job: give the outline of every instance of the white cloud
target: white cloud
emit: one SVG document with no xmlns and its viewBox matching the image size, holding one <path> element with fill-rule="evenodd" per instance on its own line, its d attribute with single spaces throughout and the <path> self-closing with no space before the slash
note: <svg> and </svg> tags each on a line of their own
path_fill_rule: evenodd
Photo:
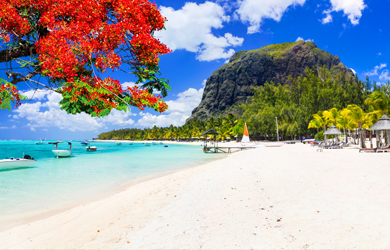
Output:
<svg viewBox="0 0 390 250">
<path fill-rule="evenodd" d="M 39 127 L 45 128 L 50 127 L 55 127 L 66 130 L 73 131 L 96 131 L 97 129 L 105 127 L 106 123 L 123 126 L 126 125 L 130 125 L 135 122 L 130 118 L 133 114 L 129 112 L 126 113 L 114 110 L 108 116 L 101 118 L 93 118 L 85 113 L 75 114 L 77 115 L 67 114 L 65 110 L 60 110 L 59 102 L 62 98 L 62 96 L 55 92 L 46 92 L 44 96 L 39 97 L 40 101 L 33 103 L 22 104 L 20 107 L 15 110 L 17 118 L 23 118 L 27 119 L 28 123 L 26 126 L 32 131 Z"/>
<path fill-rule="evenodd" d="M 135 82 L 125 82 L 121 84 L 123 90 L 124 88 L 124 90 L 127 89 L 127 87 L 132 87 L 136 86 Z M 140 86 L 139 84 L 138 86 Z"/>
<path fill-rule="evenodd" d="M 30 99 L 36 100 L 40 100 L 44 99 L 49 92 L 52 92 L 48 90 L 29 90 L 27 91 L 20 91 L 21 94 L 28 97 Z"/>
<path fill-rule="evenodd" d="M 0 127 L 0 129 L 14 129 L 18 128 L 14 125 L 11 127 L 4 127 L 6 126 Z"/>
<path fill-rule="evenodd" d="M 359 24 L 359 21 L 362 15 L 362 11 L 368 6 L 364 4 L 364 0 L 330 0 L 332 7 L 329 9 L 322 12 L 327 15 L 326 16 L 323 20 L 322 18 L 322 24 L 327 23 L 332 21 L 332 17 L 329 13 L 336 11 L 336 12 L 341 11 L 343 11 L 353 25 L 355 25 Z"/>
<path fill-rule="evenodd" d="M 387 67 L 387 64 L 385 63 L 381 63 L 381 64 L 374 67 L 374 69 L 373 69 L 369 72 L 364 73 L 364 75 L 371 76 L 379 75 L 378 74 L 378 70 L 382 70 L 380 69 Z"/>
<path fill-rule="evenodd" d="M 389 71 L 390 70 L 385 69 L 387 70 L 383 70 L 380 75 L 379 78 L 381 80 L 388 80 L 386 81 L 390 80 Z"/>
<path fill-rule="evenodd" d="M 208 79 L 204 79 L 202 83 L 202 86 L 205 87 L 207 80 Z"/>
<path fill-rule="evenodd" d="M 314 39 L 306 39 L 306 40 L 301 37 L 298 37 L 295 42 L 299 41 L 303 41 L 308 42 L 309 41 L 314 42 Z"/>
<path fill-rule="evenodd" d="M 376 55 L 381 56 L 383 54 L 380 52 Z"/>
<path fill-rule="evenodd" d="M 326 24 L 331 22 L 333 21 L 332 14 L 331 16 L 330 11 L 325 11 L 322 13 L 326 14 L 326 18 L 325 16 L 322 20 L 322 24 Z"/>
<path fill-rule="evenodd" d="M 159 115 L 154 115 L 147 113 L 142 112 L 139 114 L 143 117 L 137 121 L 137 125 L 148 127 L 151 127 L 155 125 L 162 127 L 171 125 L 179 126 L 184 124 L 187 118 L 189 118 L 193 109 L 198 106 L 201 100 L 203 93 L 203 88 L 198 90 L 191 88 L 177 95 L 179 97 L 175 100 L 165 102 L 169 105 L 169 107 L 165 114 Z"/>
<path fill-rule="evenodd" d="M 241 21 L 250 25 L 247 30 L 248 34 L 252 34 L 260 31 L 260 27 L 264 19 L 272 19 L 276 21 L 280 21 L 282 16 L 289 6 L 303 5 L 305 2 L 305 0 L 238 0 L 239 7 L 237 11 L 236 10 L 236 14 L 240 19 Z"/>
<path fill-rule="evenodd" d="M 216 36 L 212 33 L 212 29 L 219 29 L 223 28 L 223 23 L 229 21 L 230 17 L 226 15 L 223 7 L 216 3 L 207 1 L 199 5 L 192 2 L 187 2 L 180 10 L 175 10 L 170 7 L 160 7 L 162 15 L 168 19 L 166 26 L 166 30 L 156 32 L 155 36 L 173 50 L 183 49 L 197 54 L 196 58 L 200 61 L 210 61 L 218 59 L 224 59 L 229 58 L 236 52 L 230 47 L 241 46 L 244 40 L 243 38 L 236 37 L 229 33 L 226 33 L 222 36 Z"/>
</svg>

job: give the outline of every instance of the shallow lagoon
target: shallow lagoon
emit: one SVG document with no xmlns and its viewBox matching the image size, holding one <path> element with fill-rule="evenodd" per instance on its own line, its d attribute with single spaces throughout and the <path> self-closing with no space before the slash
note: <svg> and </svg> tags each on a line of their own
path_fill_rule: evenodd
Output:
<svg viewBox="0 0 390 250">
<path fill-rule="evenodd" d="M 178 170 L 197 166 L 225 156 L 221 154 L 203 154 L 201 146 L 171 145 L 164 147 L 160 144 L 147 147 L 141 143 L 130 144 L 126 142 L 119 146 L 112 142 L 93 142 L 88 146 L 97 146 L 98 150 L 94 152 L 87 152 L 84 146 L 77 142 L 73 142 L 72 158 L 55 158 L 50 144 L 36 145 L 34 141 L 0 141 L 0 159 L 12 157 L 23 157 L 23 153 L 30 155 L 37 160 L 36 166 L 32 168 L 25 168 L 0 170 L 0 224 L 2 228 L 18 224 L 21 220 L 47 212 L 68 207 L 69 205 L 94 200 L 108 195 L 124 185 L 134 184 L 142 178 L 156 176 Z M 67 143 L 61 143 L 59 148 L 68 148 Z"/>
</svg>

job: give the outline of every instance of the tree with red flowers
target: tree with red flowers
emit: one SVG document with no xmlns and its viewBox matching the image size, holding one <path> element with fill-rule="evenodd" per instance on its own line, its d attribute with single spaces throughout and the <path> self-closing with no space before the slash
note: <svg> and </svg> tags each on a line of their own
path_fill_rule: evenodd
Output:
<svg viewBox="0 0 390 250">
<path fill-rule="evenodd" d="M 0 62 L 6 69 L 7 79 L 0 79 L 0 109 L 11 108 L 11 102 L 18 106 L 24 98 L 18 91 L 17 85 L 22 82 L 35 89 L 47 89 L 60 93 L 63 98 L 60 102 L 61 109 L 73 114 L 84 112 L 94 116 L 107 116 L 112 109 L 128 110 L 130 106 L 135 106 L 142 110 L 146 107 L 150 107 L 162 113 L 168 107 L 161 97 L 153 95 L 153 90 L 160 91 L 164 98 L 170 88 L 166 79 L 159 78 L 159 56 L 171 52 L 168 48 L 153 36 L 154 32 L 164 28 L 165 19 L 158 10 L 156 4 L 152 4 L 147 0 L 0 0 Z M 101 78 L 108 69 L 125 71 L 134 74 L 141 86 L 129 87 L 123 90 L 119 82 L 111 77 Z M 43 76 L 47 81 L 40 81 Z"/>
</svg>

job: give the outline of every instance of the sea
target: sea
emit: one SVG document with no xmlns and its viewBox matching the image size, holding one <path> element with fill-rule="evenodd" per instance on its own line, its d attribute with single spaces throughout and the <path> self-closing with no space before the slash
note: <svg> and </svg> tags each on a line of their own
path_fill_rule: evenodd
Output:
<svg viewBox="0 0 390 250">
<path fill-rule="evenodd" d="M 0 141 L 0 159 L 11 158 L 23 158 L 23 155 L 28 154 L 36 160 L 36 167 L 7 169 L 0 169 L 0 230 L 4 230 L 51 212 L 69 208 L 74 205 L 81 204 L 106 197 L 125 187 L 135 184 L 148 178 L 153 178 L 180 170 L 190 168 L 222 158 L 224 154 L 204 154 L 201 146 L 168 144 L 168 148 L 161 144 L 146 146 L 138 141 L 130 145 L 129 141 L 117 146 L 115 142 L 90 142 L 89 146 L 97 146 L 97 152 L 86 152 L 86 146 L 81 145 L 81 141 L 72 141 L 72 156 L 67 158 L 56 158 L 52 151 L 52 145 L 47 142 L 41 145 L 36 145 L 36 141 Z M 67 143 L 60 143 L 58 149 L 65 149 L 69 147 Z"/>
</svg>

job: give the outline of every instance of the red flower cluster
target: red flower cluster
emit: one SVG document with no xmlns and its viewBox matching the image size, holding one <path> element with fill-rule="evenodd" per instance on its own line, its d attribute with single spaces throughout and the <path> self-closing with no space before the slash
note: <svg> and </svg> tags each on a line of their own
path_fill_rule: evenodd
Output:
<svg viewBox="0 0 390 250">
<path fill-rule="evenodd" d="M 128 87 L 126 91 L 129 91 L 132 98 L 130 105 L 137 106 L 140 110 L 144 110 L 145 107 L 149 107 L 153 108 L 161 113 L 167 110 L 168 106 L 167 104 L 162 101 L 161 96 L 156 96 L 152 94 L 151 94 L 145 89 L 141 89 L 136 86 L 132 87 Z"/>
<path fill-rule="evenodd" d="M 117 107 L 118 97 L 123 93 L 119 83 L 109 78 L 103 80 L 99 78 L 98 73 L 104 73 L 107 68 L 116 69 L 120 67 L 122 60 L 119 48 L 125 46 L 126 41 L 130 43 L 131 48 L 127 51 L 131 59 L 130 64 L 133 68 L 141 68 L 145 69 L 157 67 L 159 60 L 159 55 L 170 53 L 169 49 L 152 35 L 154 31 L 163 29 L 165 20 L 157 8 L 156 4 L 152 4 L 147 0 L 0 0 L 0 29 L 8 33 L 2 37 L 5 42 L 9 42 L 9 33 L 13 39 L 17 36 L 22 37 L 36 32 L 36 27 L 47 31 L 45 35 L 40 37 L 35 43 L 42 74 L 51 78 L 52 81 L 61 83 L 65 94 L 72 95 L 71 101 L 78 102 L 83 95 L 89 103 L 98 113 L 105 108 L 111 109 Z M 162 102 L 161 98 L 157 101 L 143 90 L 138 89 L 128 93 L 135 96 L 131 104 L 139 107 L 160 105 L 158 109 L 161 113 L 166 109 Z M 99 106 L 92 101 L 101 99 Z M 32 22 L 36 24 L 34 31 Z M 85 101 L 82 105 L 89 105 Z"/>
<path fill-rule="evenodd" d="M 15 86 L 12 86 L 8 84 L 1 84 L 0 87 L 0 108 L 4 108 L 3 107 L 1 104 L 3 103 L 3 101 L 10 103 L 8 102 L 15 102 L 15 107 L 17 107 L 21 105 L 21 101 L 20 103 L 21 97 L 19 93 L 19 92 Z"/>
</svg>

